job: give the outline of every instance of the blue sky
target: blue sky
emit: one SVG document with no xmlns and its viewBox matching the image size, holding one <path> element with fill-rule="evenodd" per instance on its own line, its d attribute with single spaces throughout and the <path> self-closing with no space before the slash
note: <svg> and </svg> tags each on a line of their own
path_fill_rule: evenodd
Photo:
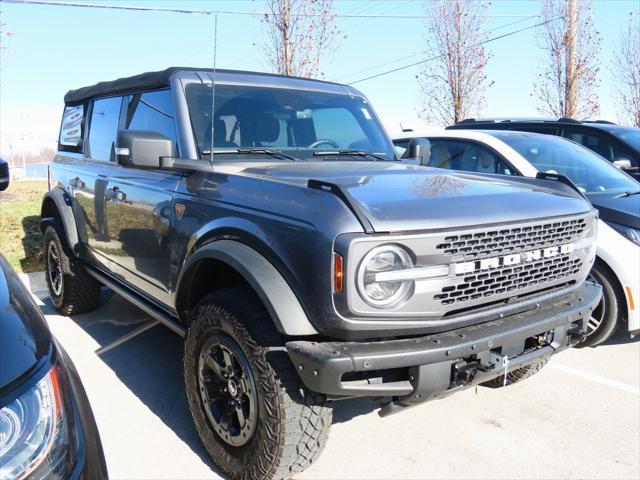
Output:
<svg viewBox="0 0 640 480">
<path fill-rule="evenodd" d="M 0 5 L 5 30 L 13 35 L 2 38 L 5 46 L 0 67 L 0 153 L 10 156 L 10 151 L 35 150 L 52 143 L 57 135 L 63 95 L 67 90 L 101 81 L 171 66 L 211 66 L 213 53 L 213 16 L 153 12 L 136 12 L 7 4 Z M 395 19 L 387 19 L 338 18 L 338 24 L 347 37 L 323 66 L 326 79 L 347 82 L 424 58 L 424 19 Z M 488 92 L 483 116 L 537 116 L 536 101 L 531 95 L 532 83 L 543 57 L 533 29 L 486 45 L 494 55 L 487 69 L 488 78 L 495 82 Z M 395 129 L 401 123 L 416 125 L 420 100 L 416 76 L 420 67 L 414 67 L 355 85 L 367 95 L 386 124 Z M 267 71 L 269 67 L 261 57 L 261 21 L 253 16 L 218 15 L 217 67 Z M 610 67 L 613 50 L 618 46 L 629 11 L 640 10 L 640 0 L 595 0 L 595 19 L 602 36 L 600 101 L 602 118 L 617 120 L 617 109 L 613 98 L 614 80 Z M 184 8 L 257 11 L 264 10 L 262 0 L 111 0 L 104 3 Z M 337 0 L 337 12 L 344 13 L 360 9 L 364 14 L 423 15 L 421 0 Z M 539 0 L 493 0 L 489 10 L 488 31 L 521 19 L 520 15 L 539 14 Z M 539 19 L 533 18 L 494 31 L 499 34 L 537 23 Z M 403 57 L 409 58 L 360 74 L 356 72 Z"/>
</svg>

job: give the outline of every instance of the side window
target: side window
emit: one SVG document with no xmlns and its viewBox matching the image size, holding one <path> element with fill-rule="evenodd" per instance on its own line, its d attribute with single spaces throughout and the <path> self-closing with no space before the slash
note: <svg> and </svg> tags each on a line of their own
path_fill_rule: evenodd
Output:
<svg viewBox="0 0 640 480">
<path fill-rule="evenodd" d="M 551 135 L 559 135 L 559 130 L 555 127 L 533 126 L 514 126 L 509 130 L 522 131 Z"/>
<path fill-rule="evenodd" d="M 111 97 L 109 98 L 94 100 L 92 106 L 88 137 L 89 149 L 88 153 L 91 159 L 107 161 L 115 161 L 115 157 L 114 146 L 119 123 L 120 109 L 122 102 L 122 97 Z"/>
<path fill-rule="evenodd" d="M 586 147 L 608 160 L 612 162 L 615 158 L 613 144 L 602 135 L 592 133 L 578 130 L 579 129 L 565 129 L 563 132 L 563 137 L 569 139 Z"/>
<path fill-rule="evenodd" d="M 139 93 L 126 97 L 125 101 L 124 130 L 144 130 L 156 132 L 161 134 L 172 140 L 177 150 L 177 138 L 175 126 L 175 118 L 170 90 L 161 90 L 159 91 L 147 92 Z"/>
<path fill-rule="evenodd" d="M 354 142 L 354 139 L 360 139 L 367 143 L 367 136 L 360 126 L 357 120 L 351 112 L 344 108 L 324 108 L 322 109 L 314 110 L 312 115 L 315 132 L 316 140 L 328 140 L 336 144 L 340 148 L 371 148 L 367 145 L 361 145 L 358 141 Z M 320 147 L 326 149 L 330 145 L 324 144 Z"/>
<path fill-rule="evenodd" d="M 512 174 L 512 171 L 500 159 L 497 154 L 485 147 L 475 143 L 457 140 L 431 140 L 431 154 L 430 161 L 428 166 L 440 168 L 483 173 L 489 173 Z"/>
<path fill-rule="evenodd" d="M 611 142 L 612 148 L 613 161 L 623 159 L 630 160 L 632 167 L 636 168 L 639 166 L 638 162 L 628 148 L 618 142 Z"/>
<path fill-rule="evenodd" d="M 395 140 L 393 141 L 394 147 L 394 149 L 398 157 L 399 158 L 404 159 L 408 157 L 408 150 L 409 140 Z"/>
<path fill-rule="evenodd" d="M 59 137 L 59 149 L 67 151 L 80 151 L 82 142 L 82 132 L 84 112 L 83 105 L 78 105 L 76 106 L 65 106 L 62 119 Z"/>
</svg>

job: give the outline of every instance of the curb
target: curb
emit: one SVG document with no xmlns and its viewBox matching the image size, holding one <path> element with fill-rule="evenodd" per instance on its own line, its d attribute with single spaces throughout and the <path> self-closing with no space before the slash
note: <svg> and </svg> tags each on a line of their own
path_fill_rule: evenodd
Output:
<svg viewBox="0 0 640 480">
<path fill-rule="evenodd" d="M 23 273 L 19 273 L 18 275 L 21 280 L 30 291 L 35 294 L 46 292 L 48 291 L 45 274 L 44 270 L 39 272 Z"/>
</svg>

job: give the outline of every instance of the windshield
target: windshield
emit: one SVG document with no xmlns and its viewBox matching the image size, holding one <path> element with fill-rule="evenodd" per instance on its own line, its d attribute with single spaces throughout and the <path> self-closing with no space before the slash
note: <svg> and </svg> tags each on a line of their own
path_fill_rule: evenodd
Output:
<svg viewBox="0 0 640 480">
<path fill-rule="evenodd" d="M 635 192 L 640 190 L 640 184 L 614 166 L 610 163 L 586 148 L 573 142 L 557 137 L 539 134 L 518 134 L 494 132 L 487 132 L 504 142 L 519 153 L 539 171 L 564 175 L 571 179 L 584 194 L 596 196 L 612 196 L 627 192 Z"/>
<path fill-rule="evenodd" d="M 640 151 L 640 128 L 613 128 L 608 131 L 630 146 L 635 150 Z"/>
<path fill-rule="evenodd" d="M 284 152 L 299 159 L 319 159 L 313 153 L 343 150 L 354 150 L 376 154 L 390 160 L 394 159 L 394 150 L 371 108 L 363 98 L 323 92 L 248 86 L 216 85 L 213 142 L 214 154 L 226 157 L 223 152 L 238 149 L 265 149 Z M 211 113 L 212 107 L 212 85 L 191 84 L 186 87 L 186 96 L 195 137 L 201 156 L 210 156 L 212 143 Z M 364 156 L 347 155 L 340 158 L 347 160 L 371 159 Z"/>
</svg>

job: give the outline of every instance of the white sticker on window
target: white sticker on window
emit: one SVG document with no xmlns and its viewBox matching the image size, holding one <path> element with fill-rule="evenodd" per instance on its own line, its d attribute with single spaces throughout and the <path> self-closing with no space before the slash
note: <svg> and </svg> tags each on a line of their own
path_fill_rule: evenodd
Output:
<svg viewBox="0 0 640 480">
<path fill-rule="evenodd" d="M 371 120 L 372 118 L 367 108 L 362 108 L 361 110 L 363 114 L 367 120 Z"/>
</svg>

